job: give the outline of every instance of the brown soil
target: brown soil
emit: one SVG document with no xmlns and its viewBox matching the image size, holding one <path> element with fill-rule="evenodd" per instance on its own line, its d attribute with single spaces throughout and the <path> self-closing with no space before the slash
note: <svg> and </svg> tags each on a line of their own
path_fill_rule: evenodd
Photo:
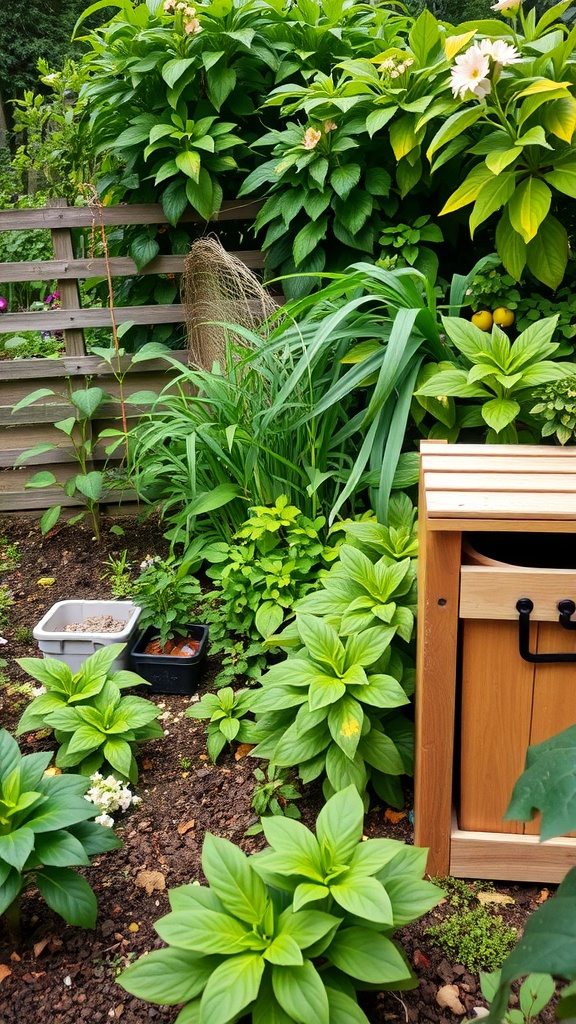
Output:
<svg viewBox="0 0 576 1024">
<path fill-rule="evenodd" d="M 116 820 L 124 848 L 96 858 L 86 875 L 98 897 L 99 911 L 95 932 L 70 927 L 48 909 L 34 889 L 23 897 L 23 941 L 15 947 L 0 924 L 0 1024 L 34 1024 L 38 1021 L 65 1024 L 121 1019 L 124 1024 L 143 1024 L 152 1020 L 169 1024 L 175 1020 L 179 1007 L 159 1007 L 131 997 L 114 981 L 121 969 L 144 952 L 163 945 L 153 929 L 154 922 L 168 911 L 167 889 L 202 877 L 200 862 L 203 837 L 207 830 L 236 842 L 248 853 L 262 846 L 262 837 L 245 838 L 245 830 L 256 820 L 251 808 L 255 764 L 248 756 L 236 760 L 233 751 L 225 752 L 214 766 L 207 757 L 203 723 L 185 718 L 190 697 L 149 695 L 161 707 L 165 738 L 146 744 L 140 757 L 139 808 Z M 38 654 L 30 630 L 54 602 L 65 599 L 110 598 L 110 588 L 101 578 L 107 555 L 126 549 L 134 568 L 149 551 L 166 554 L 160 533 L 152 522 L 116 521 L 126 529 L 123 537 L 108 533 L 111 523 L 103 523 L 103 544 L 98 548 L 86 529 L 64 526 L 43 539 L 34 523 L 22 519 L 0 520 L 0 537 L 19 541 L 21 560 L 16 570 L 0 572 L 0 583 L 10 586 L 15 603 L 8 613 L 9 624 L 0 628 L 8 643 L 0 652 L 7 660 L 6 681 L 0 689 L 0 723 L 13 731 L 30 695 L 28 679 L 12 658 Z M 452 1024 L 457 1018 L 436 1004 L 437 989 L 446 984 L 456 985 L 468 1018 L 475 1018 L 474 1007 L 482 1005 L 477 976 L 450 962 L 430 944 L 424 930 L 452 911 L 446 903 L 398 935 L 419 978 L 419 986 L 411 992 L 361 995 L 361 1001 L 371 1024 L 430 1021 L 434 1024 Z M 496 892 L 513 897 L 514 903 L 497 908 L 505 921 L 519 929 L 548 893 L 539 886 L 496 884 Z M 413 842 L 409 813 L 399 818 L 376 805 L 366 819 L 365 830 L 370 837 L 383 835 Z M 305 824 L 312 827 L 322 801 L 320 790 L 311 785 L 299 803 Z M 23 737 L 20 745 L 25 752 L 53 746 L 49 738 Z M 219 664 L 209 654 L 200 693 L 210 689 Z M 554 1019 L 550 1008 L 540 1017 L 544 1023 Z M 45 588 L 38 581 L 53 577 L 55 583 Z"/>
</svg>

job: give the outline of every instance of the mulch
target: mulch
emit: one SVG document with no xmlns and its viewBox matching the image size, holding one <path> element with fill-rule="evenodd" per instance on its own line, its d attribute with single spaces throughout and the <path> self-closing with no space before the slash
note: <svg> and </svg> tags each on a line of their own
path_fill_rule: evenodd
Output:
<svg viewBox="0 0 576 1024">
<path fill-rule="evenodd" d="M 152 1020 L 172 1024 L 180 1008 L 156 1006 L 131 997 L 115 982 L 119 972 L 143 953 L 163 945 L 152 925 L 169 910 L 167 890 L 202 877 L 201 854 L 203 835 L 208 831 L 237 843 L 249 854 L 264 845 L 261 837 L 245 837 L 245 830 L 256 821 L 251 805 L 256 762 L 247 757 L 236 760 L 233 750 L 225 751 L 214 766 L 207 758 L 204 725 L 185 717 L 190 697 L 146 694 L 160 706 L 165 738 L 148 743 L 142 748 L 137 792 L 143 802 L 129 814 L 116 818 L 124 848 L 95 858 L 86 875 L 98 898 L 98 919 L 94 932 L 68 926 L 46 906 L 33 888 L 23 896 L 23 935 L 20 945 L 14 945 L 0 921 L 0 1024 L 72 1024 L 118 1020 L 126 1024 L 143 1024 Z M 42 539 L 36 522 L 22 518 L 0 519 L 0 538 L 18 542 L 21 558 L 13 572 L 0 572 L 0 584 L 8 585 L 15 601 L 8 613 L 8 624 L 0 629 L 8 643 L 0 653 L 8 661 L 0 691 L 0 723 L 13 731 L 30 697 L 27 677 L 13 658 L 39 655 L 30 631 L 51 605 L 60 600 L 110 598 L 109 585 L 101 578 L 107 556 L 126 550 L 134 568 L 149 553 L 166 554 L 161 533 L 154 521 L 114 520 L 124 531 L 122 537 L 110 532 L 112 521 L 104 521 L 102 545 L 97 545 L 87 527 L 63 525 Z M 486 1004 L 479 993 L 478 977 L 450 962 L 427 938 L 425 929 L 453 911 L 445 902 L 420 921 L 396 933 L 419 979 L 418 987 L 409 993 L 363 993 L 360 1000 L 371 1024 L 430 1021 L 434 1024 L 451 1024 L 459 1018 L 437 1004 L 436 995 L 441 985 L 455 985 L 465 1010 L 464 1018 L 476 1019 L 475 1008 Z M 519 929 L 545 895 L 540 886 L 496 884 L 496 891 L 512 897 L 515 903 L 497 908 L 505 920 Z M 411 842 L 410 793 L 407 789 L 407 813 L 397 821 L 388 820 L 383 806 L 373 806 L 364 825 L 367 836 L 385 836 Z M 299 803 L 304 822 L 311 827 L 323 801 L 318 787 L 310 786 Z M 217 659 L 209 656 L 199 693 L 209 691 L 219 668 Z M 20 740 L 24 752 L 51 748 L 54 744 L 33 734 Z M 554 1019 L 550 1008 L 539 1018 L 545 1023 Z M 38 582 L 53 578 L 49 587 Z"/>
</svg>

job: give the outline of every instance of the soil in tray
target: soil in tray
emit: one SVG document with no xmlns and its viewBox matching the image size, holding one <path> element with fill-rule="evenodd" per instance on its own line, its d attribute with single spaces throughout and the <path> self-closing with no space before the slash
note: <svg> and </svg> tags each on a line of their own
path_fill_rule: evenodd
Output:
<svg viewBox="0 0 576 1024">
<path fill-rule="evenodd" d="M 190 637 L 177 640 L 168 640 L 163 647 L 158 639 L 151 640 L 146 646 L 143 653 L 149 655 L 168 655 L 174 657 L 181 657 L 185 658 L 197 656 L 200 646 L 200 642 Z"/>
</svg>

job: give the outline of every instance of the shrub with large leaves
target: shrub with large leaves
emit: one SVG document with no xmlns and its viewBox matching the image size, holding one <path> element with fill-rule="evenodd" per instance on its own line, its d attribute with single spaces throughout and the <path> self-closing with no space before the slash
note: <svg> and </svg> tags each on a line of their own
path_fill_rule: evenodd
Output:
<svg viewBox="0 0 576 1024">
<path fill-rule="evenodd" d="M 396 711 L 410 701 L 401 683 L 404 671 L 401 659 L 389 646 L 398 626 L 384 623 L 340 639 L 336 630 L 324 618 L 298 612 L 296 622 L 302 649 L 286 660 L 273 666 L 262 678 L 262 689 L 252 695 L 252 708 L 257 714 L 255 733 L 260 740 L 253 753 L 282 766 L 296 765 L 303 781 L 308 782 L 326 773 L 324 788 L 327 796 L 353 783 L 363 796 L 369 779 L 381 798 L 397 805 L 403 802 L 398 776 L 411 772 L 412 725 Z"/>
<path fill-rule="evenodd" d="M 49 752 L 22 755 L 16 742 L 6 730 L 0 730 L 0 915 L 5 914 L 11 931 L 17 934 L 19 930 L 19 896 L 26 887 L 35 884 L 50 907 L 70 924 L 94 928 L 97 910 L 96 898 L 88 883 L 72 867 L 90 865 L 89 856 L 122 846 L 111 829 L 92 821 L 99 809 L 83 797 L 90 784 L 88 779 L 77 775 L 48 776 L 44 773 L 53 755 Z"/>
<path fill-rule="evenodd" d="M 427 853 L 388 839 L 362 841 L 363 803 L 352 786 L 330 799 L 318 816 L 316 836 L 297 821 L 265 817 L 262 827 L 272 848 L 249 858 L 228 841 L 207 834 L 201 863 L 210 887 L 186 885 L 170 892 L 171 912 L 157 923 L 156 930 L 169 946 L 146 955 L 120 975 L 120 984 L 132 994 L 162 1004 L 185 1003 L 175 1024 L 232 1024 L 249 1013 L 254 1024 L 369 1024 L 356 1001 L 357 989 L 408 988 L 416 983 L 403 952 L 391 938 L 394 929 L 428 911 L 441 897 L 441 889 L 421 880 Z"/>
<path fill-rule="evenodd" d="M 23 658 L 17 660 L 22 668 L 46 687 L 47 692 L 36 697 L 25 710 L 18 725 L 17 734 L 47 727 L 52 728 L 60 748 L 56 757 L 56 765 L 61 768 L 77 767 L 81 774 L 89 776 L 106 764 L 135 785 L 139 776 L 134 755 L 138 743 L 164 735 L 162 728 L 156 720 L 160 712 L 152 702 L 137 696 L 122 696 L 121 689 L 145 683 L 139 675 L 125 670 L 110 672 L 113 661 L 124 650 L 125 644 L 110 644 L 87 659 L 76 674 L 65 663 L 53 658 Z"/>
</svg>

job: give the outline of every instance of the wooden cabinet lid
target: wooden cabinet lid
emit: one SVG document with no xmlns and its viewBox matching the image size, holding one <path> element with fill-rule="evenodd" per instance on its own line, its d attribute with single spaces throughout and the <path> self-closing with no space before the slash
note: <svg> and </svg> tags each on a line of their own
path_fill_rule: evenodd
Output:
<svg viewBox="0 0 576 1024">
<path fill-rule="evenodd" d="M 576 532 L 576 450 L 557 447 L 518 445 L 487 446 L 424 441 L 421 445 L 421 468 L 422 492 L 429 529 L 470 530 L 510 529 L 516 531 L 528 526 L 532 530 L 557 529 L 563 532 Z"/>
</svg>

